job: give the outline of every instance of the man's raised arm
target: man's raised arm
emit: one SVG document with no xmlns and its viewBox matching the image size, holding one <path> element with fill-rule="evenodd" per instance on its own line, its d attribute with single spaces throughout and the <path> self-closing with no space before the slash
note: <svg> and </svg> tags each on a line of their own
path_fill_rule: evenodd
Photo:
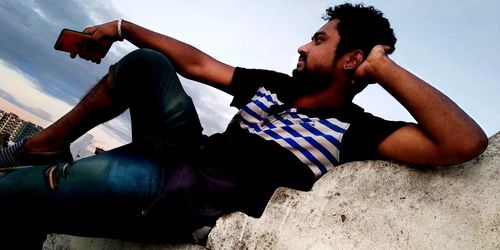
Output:
<svg viewBox="0 0 500 250">
<path fill-rule="evenodd" d="M 401 103 L 414 117 L 418 124 L 405 126 L 395 132 L 384 140 L 378 147 L 379 154 L 385 158 L 419 164 L 448 165 L 461 163 L 469 160 L 477 156 L 484 151 L 487 145 L 487 138 L 481 127 L 452 101 L 439 91 L 395 63 L 386 56 L 384 47 L 376 46 L 363 64 L 359 66 L 357 73 L 359 77 L 368 77 L 372 78 Z"/>
<path fill-rule="evenodd" d="M 194 80 L 205 83 L 227 92 L 232 79 L 234 68 L 215 59 L 194 47 L 170 37 L 163 35 L 127 21 L 121 22 L 121 33 L 123 38 L 140 48 L 147 48 L 155 50 L 167 56 L 179 73 L 185 77 Z M 103 24 L 87 28 L 83 31 L 90 34 L 96 39 L 111 39 L 113 42 L 119 40 L 118 28 L 118 20 Z"/>
</svg>

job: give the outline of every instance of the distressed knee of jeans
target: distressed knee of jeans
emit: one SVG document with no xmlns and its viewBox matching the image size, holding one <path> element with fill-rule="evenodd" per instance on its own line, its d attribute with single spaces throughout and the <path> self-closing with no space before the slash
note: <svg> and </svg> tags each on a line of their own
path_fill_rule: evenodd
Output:
<svg viewBox="0 0 500 250">
<path fill-rule="evenodd" d="M 65 163 L 61 164 L 51 165 L 45 170 L 44 174 L 45 180 L 50 190 L 56 190 L 59 184 L 60 178 L 66 178 L 68 174 L 68 171 L 70 167 L 70 163 Z"/>
<path fill-rule="evenodd" d="M 44 173 L 45 175 L 45 180 L 50 190 L 56 190 L 58 186 L 59 181 L 58 174 L 58 170 L 57 165 L 52 165 L 48 167 Z"/>
</svg>

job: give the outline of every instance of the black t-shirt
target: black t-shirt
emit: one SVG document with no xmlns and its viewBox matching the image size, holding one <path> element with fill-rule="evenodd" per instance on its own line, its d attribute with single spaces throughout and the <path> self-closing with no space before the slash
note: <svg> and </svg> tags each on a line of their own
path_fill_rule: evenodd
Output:
<svg viewBox="0 0 500 250">
<path fill-rule="evenodd" d="M 293 110 L 297 117 L 301 116 L 300 122 L 314 118 L 321 119 L 336 118 L 336 125 L 347 127 L 339 137 L 339 155 L 335 165 L 351 161 L 381 158 L 376 153 L 377 147 L 382 140 L 399 128 L 408 123 L 402 122 L 395 122 L 382 119 L 366 112 L 354 103 L 348 106 L 338 109 L 309 109 L 299 108 Z M 267 98 L 258 93 L 263 86 L 268 95 L 275 95 L 276 99 L 281 101 L 280 105 L 272 105 L 266 112 L 265 117 L 279 116 L 287 112 L 281 112 L 295 99 L 295 95 L 291 89 L 292 78 L 286 74 L 265 70 L 236 68 L 230 90 L 234 98 L 231 105 L 241 109 L 247 109 L 246 105 L 257 97 Z M 233 143 L 231 152 L 239 157 L 236 162 L 243 160 L 254 162 L 257 158 L 260 165 L 267 165 L 270 169 L 274 166 L 285 165 L 290 169 L 303 168 L 304 164 L 296 156 L 290 157 L 290 152 L 283 149 L 283 144 L 276 143 L 276 138 L 264 139 L 260 136 L 256 136 L 255 129 L 249 134 L 252 125 L 248 126 L 241 122 L 241 110 L 233 119 L 224 134 L 230 138 Z M 310 181 L 314 182 L 320 175 L 316 174 Z M 300 186 L 305 184 L 294 183 Z M 306 170 L 312 171 L 306 166 Z"/>
<path fill-rule="evenodd" d="M 407 123 L 387 121 L 365 112 L 355 104 L 339 109 L 293 109 L 288 105 L 296 98 L 296 94 L 289 87 L 292 83 L 292 78 L 285 74 L 264 70 L 236 68 L 230 91 L 234 98 L 231 105 L 240 109 L 229 125 L 225 132 L 210 136 L 204 146 L 204 155 L 214 168 L 217 168 L 214 179 L 224 180 L 231 184 L 241 198 L 237 202 L 238 209 L 250 215 L 259 216 L 275 189 L 282 186 L 306 191 L 310 189 L 316 180 L 330 168 L 346 162 L 379 158 L 376 152 L 377 147 L 382 140 Z"/>
</svg>

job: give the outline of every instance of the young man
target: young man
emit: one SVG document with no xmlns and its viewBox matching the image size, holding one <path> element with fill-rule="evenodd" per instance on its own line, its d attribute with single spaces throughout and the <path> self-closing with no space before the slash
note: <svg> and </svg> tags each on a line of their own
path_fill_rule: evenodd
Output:
<svg viewBox="0 0 500 250">
<path fill-rule="evenodd" d="M 328 22 L 314 34 L 311 41 L 298 49 L 299 59 L 293 77 L 271 71 L 237 68 L 227 65 L 184 43 L 125 21 L 115 21 L 84 29 L 95 38 L 115 41 L 126 39 L 142 49 L 131 53 L 111 67 L 110 71 L 74 109 L 44 131 L 23 143 L 2 151 L 3 166 L 26 164 L 51 164 L 47 167 L 18 170 L 0 179 L 0 210 L 17 214 L 15 221 L 26 217 L 36 221 L 39 230 L 103 236 L 163 240 L 169 236 L 184 237 L 197 228 L 213 225 L 221 215 L 237 210 L 259 217 L 274 190 L 280 185 L 308 191 L 316 180 L 332 168 L 345 162 L 368 159 L 388 159 L 415 164 L 447 165 L 460 163 L 478 156 L 486 147 L 487 139 L 480 127 L 447 97 L 388 58 L 387 54 L 393 51 L 396 40 L 388 22 L 377 9 L 360 5 L 343 4 L 327 10 Z M 200 124 L 191 100 L 183 90 L 175 73 L 213 86 L 234 96 L 232 105 L 240 109 L 225 132 L 208 137 L 202 136 Z M 96 125 L 114 117 L 128 108 L 131 112 L 133 142 L 120 148 L 75 162 L 54 164 L 67 161 L 68 144 Z M 351 102 L 353 97 L 369 83 L 378 83 L 400 102 L 414 117 L 418 124 L 387 121 L 367 113 Z M 97 62 L 101 58 L 85 58 Z M 62 218 L 71 218 L 69 223 Z"/>
</svg>

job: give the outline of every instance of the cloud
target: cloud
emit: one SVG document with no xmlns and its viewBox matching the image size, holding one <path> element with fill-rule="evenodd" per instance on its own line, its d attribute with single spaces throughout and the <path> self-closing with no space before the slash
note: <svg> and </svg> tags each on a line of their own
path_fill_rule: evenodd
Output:
<svg viewBox="0 0 500 250">
<path fill-rule="evenodd" d="M 51 121 L 53 120 L 53 116 L 49 113 L 42 109 L 30 106 L 18 101 L 14 96 L 0 89 L 0 97 L 21 109 L 25 110 L 38 117 L 46 121 Z"/>
<path fill-rule="evenodd" d="M 31 79 L 32 88 L 68 104 L 68 108 L 76 104 L 80 99 L 102 76 L 106 74 L 109 66 L 134 48 L 130 43 L 115 43 L 103 62 L 99 65 L 78 59 L 70 59 L 67 53 L 54 50 L 53 46 L 62 28 L 81 30 L 86 27 L 116 19 L 124 14 L 116 12 L 113 3 L 100 1 L 87 1 L 83 2 L 75 0 L 64 1 L 52 0 L 37 1 L 33 0 L 21 1 L 6 0 L 0 2 L 0 34 L 0 59 L 9 63 L 26 77 Z M 196 104 L 205 128 L 205 133 L 212 133 L 222 131 L 228 120 L 227 115 L 218 113 L 222 111 L 228 113 L 234 112 L 228 109 L 228 103 L 220 103 L 220 93 L 214 93 L 214 90 L 196 87 L 191 89 L 191 94 Z M 18 106 L 44 119 L 51 121 L 65 113 L 43 112 L 39 107 L 46 104 L 39 99 L 35 104 L 32 98 L 28 104 L 22 97 L 26 92 L 18 90 L 9 92 L 10 96 L 4 93 L 4 97 Z M 130 126 L 116 126 L 104 125 L 108 130 L 126 140 L 130 130 Z M 124 115 L 119 118 L 121 124 L 128 123 L 128 116 Z M 5 92 L 6 84 L 10 86 L 16 82 L 5 82 L 1 89 Z M 184 78 L 182 81 L 185 86 L 189 85 Z M 214 100 L 206 100 L 208 96 Z"/>
<path fill-rule="evenodd" d="M 53 45 L 62 28 L 81 30 L 86 27 L 122 17 L 162 33 L 168 34 L 197 47 L 228 64 L 251 68 L 255 67 L 290 72 L 297 59 L 296 48 L 308 40 L 308 37 L 325 23 L 320 17 L 331 3 L 323 1 L 237 1 L 222 1 L 216 5 L 206 1 L 180 1 L 173 3 L 165 1 L 149 1 L 147 5 L 139 1 L 129 0 L 98 1 L 58 0 L 1 0 L 0 5 L 0 59 L 7 61 L 35 83 L 31 87 L 74 106 L 83 94 L 107 72 L 108 66 L 134 48 L 127 42 L 115 44 L 100 66 L 81 60 L 69 59 L 68 54 L 54 50 Z M 440 8 L 428 8 L 428 1 L 412 5 L 409 12 L 408 5 L 395 1 L 379 2 L 368 0 L 367 4 L 373 4 L 383 10 L 392 22 L 398 34 L 398 52 L 392 56 L 401 64 L 420 74 L 433 83 L 448 82 L 452 84 L 440 86 L 453 99 L 476 117 L 479 123 L 487 127 L 488 135 L 498 131 L 499 118 L 494 111 L 498 105 L 496 73 L 499 35 L 493 32 L 498 25 L 497 11 L 500 5 L 493 0 L 481 5 L 452 1 L 446 1 L 439 6 L 454 5 L 453 11 L 443 14 Z M 222 131 L 235 110 L 227 107 L 231 97 L 182 79 L 181 80 L 187 91 L 193 98 L 206 133 Z M 376 105 L 389 97 L 379 95 L 379 91 L 367 90 L 366 106 L 375 114 L 389 114 L 387 118 L 399 120 L 408 118 L 406 110 L 391 108 L 400 104 Z M 17 101 L 26 108 L 47 118 L 48 116 L 36 108 L 43 104 L 31 105 Z M 120 134 L 125 139 L 126 127 L 110 126 L 108 132 Z M 127 115 L 118 118 L 122 124 L 127 124 Z M 9 96 L 4 93 L 4 97 L 19 100 L 17 96 Z M 488 53 L 483 53 L 484 48 L 488 48 Z M 445 24 L 438 27 L 434 23 Z"/>
<path fill-rule="evenodd" d="M 38 85 L 35 79 L 26 75 L 14 66 L 0 60 L 0 74 L 2 77 L 0 81 L 0 95 L 6 100 L 20 108 L 25 110 L 47 121 L 52 122 L 59 117 L 66 113 L 72 106 L 65 102 L 46 94 L 37 88 Z"/>
<path fill-rule="evenodd" d="M 44 93 L 36 88 L 37 85 L 36 80 L 24 75 L 21 71 L 6 63 L 0 60 L 0 74 L 2 77 L 0 81 L 0 96 L 1 104 L 0 109 L 18 114 L 21 118 L 45 127 L 53 122 L 68 112 L 73 106 L 57 98 Z M 90 132 L 96 139 L 95 145 L 101 147 L 108 149 L 121 145 L 130 141 L 130 127 L 126 116 L 120 116 L 119 118 L 105 124 L 105 126 L 98 126 Z M 16 108 L 9 107 L 13 104 Z M 33 120 L 33 115 L 37 117 Z M 4 100 L 9 102 L 5 104 Z M 42 119 L 42 121 L 38 120 L 37 118 Z"/>
<path fill-rule="evenodd" d="M 203 133 L 209 135 L 214 133 L 223 132 L 231 118 L 233 117 L 237 110 L 229 106 L 229 105 L 233 97 L 212 87 L 195 82 L 181 77 L 180 79 L 187 94 L 192 98 L 201 122 L 204 129 Z"/>
<path fill-rule="evenodd" d="M 94 25 L 98 21 L 109 20 L 118 15 L 100 1 L 98 7 L 96 2 L 92 4 L 79 1 L 58 1 L 54 0 L 34 1 L 17 1 L 8 0 L 0 2 L 0 34 L 0 58 L 8 62 L 29 76 L 38 79 L 37 86 L 41 91 L 57 97 L 71 104 L 75 104 L 80 96 L 107 71 L 107 65 L 116 60 L 118 55 L 112 54 L 101 65 L 97 65 L 81 60 L 71 60 L 68 55 L 69 54 L 53 50 L 53 46 L 61 30 L 67 28 L 81 30 L 87 26 Z"/>
<path fill-rule="evenodd" d="M 128 111 L 127 111 L 118 118 L 120 119 L 114 119 L 110 121 L 103 124 L 102 125 L 110 134 L 114 134 L 116 138 L 122 141 L 123 142 L 130 142 L 131 140 L 131 125 L 129 121 L 130 120 Z"/>
<path fill-rule="evenodd" d="M 122 119 L 114 119 L 97 127 L 89 131 L 94 137 L 93 145 L 107 150 L 129 143 L 131 140 L 130 127 L 130 123 L 126 122 Z"/>
<path fill-rule="evenodd" d="M 101 77 L 107 73 L 108 66 L 117 60 L 130 49 L 120 44 L 115 45 L 103 62 L 99 65 L 76 59 L 70 59 L 67 53 L 54 50 L 53 46 L 60 32 L 64 28 L 79 30 L 92 25 L 115 19 L 119 15 L 109 3 L 100 1 L 78 1 L 74 0 L 64 1 L 51 0 L 37 1 L 33 0 L 21 1 L 6 0 L 0 2 L 0 47 L 0 96 L 17 107 L 51 123 L 69 111 L 80 99 Z M 92 131 L 100 136 L 100 141 L 108 148 L 127 142 L 127 131 L 131 130 L 129 126 L 114 126 L 110 129 L 101 126 Z M 126 117 L 120 117 L 120 123 L 127 124 Z"/>
</svg>

